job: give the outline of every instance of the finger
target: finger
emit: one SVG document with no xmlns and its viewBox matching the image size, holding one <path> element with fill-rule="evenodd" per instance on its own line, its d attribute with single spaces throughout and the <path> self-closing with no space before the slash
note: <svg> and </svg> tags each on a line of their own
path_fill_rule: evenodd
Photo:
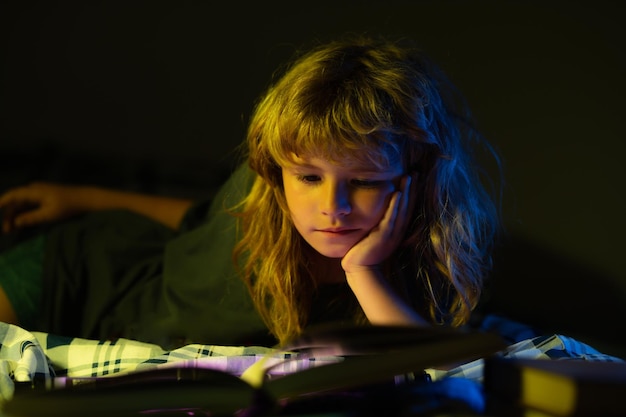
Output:
<svg viewBox="0 0 626 417">
<path fill-rule="evenodd" d="M 377 229 L 380 230 L 385 231 L 390 235 L 394 227 L 395 222 L 398 212 L 401 199 L 402 193 L 401 191 L 394 191 L 391 196 L 389 200 L 388 204 L 383 216 L 379 222 Z"/>
<path fill-rule="evenodd" d="M 2 229 L 3 233 L 9 233 L 18 229 L 35 225 L 46 222 L 49 215 L 48 210 L 44 210 L 38 206 L 23 203 L 21 204 L 13 204 L 3 208 L 2 211 Z"/>
<path fill-rule="evenodd" d="M 45 223 L 48 219 L 48 217 L 44 211 L 37 209 L 33 210 L 21 212 L 15 215 L 13 219 L 13 227 L 16 229 L 33 226 L 38 224 Z"/>
<path fill-rule="evenodd" d="M 410 191 L 412 191 L 412 186 L 413 180 L 411 175 L 404 176 L 402 187 L 402 198 L 400 210 L 400 215 L 404 218 L 407 214 L 409 210 L 411 200 L 414 200 L 414 193 Z"/>
<path fill-rule="evenodd" d="M 389 221 L 392 222 L 390 231 L 392 236 L 397 238 L 398 236 L 402 235 L 405 229 L 407 216 L 411 194 L 410 189 L 412 180 L 410 176 L 406 176 L 402 178 L 400 191 L 397 191 L 393 197 L 392 203 L 393 207 Z"/>
<path fill-rule="evenodd" d="M 0 196 L 0 210 L 2 222 L 1 227 L 3 233 L 9 233 L 21 227 L 21 222 L 17 220 L 24 213 L 38 206 L 39 200 L 36 189 L 34 193 L 31 185 L 27 185 L 10 189 Z"/>
<path fill-rule="evenodd" d="M 0 198 L 0 208 L 4 208 L 13 205 L 21 205 L 25 203 L 32 203 L 38 201 L 41 195 L 35 190 L 35 192 L 28 186 L 25 187 L 22 187 L 11 189 L 4 193 Z"/>
<path fill-rule="evenodd" d="M 368 237 L 378 244 L 387 249 L 394 247 L 398 237 L 398 217 L 402 198 L 402 194 L 400 191 L 396 191 L 392 195 L 385 213 L 377 225 L 370 233 Z"/>
<path fill-rule="evenodd" d="M 411 223 L 415 217 L 414 212 L 416 204 L 418 191 L 418 178 L 419 174 L 417 172 L 413 172 L 404 177 L 401 186 L 403 192 L 402 207 L 401 205 L 399 224 L 401 225 L 401 229 L 400 233 L 405 234 L 410 229 Z"/>
<path fill-rule="evenodd" d="M 4 193 L 5 194 L 0 195 L 0 208 L 3 208 L 8 206 L 9 205 L 12 198 L 12 191 L 10 190 Z"/>
<path fill-rule="evenodd" d="M 419 177 L 419 173 L 414 171 L 410 173 L 411 180 L 408 189 L 409 196 L 408 213 L 413 213 L 416 203 L 418 191 Z"/>
<path fill-rule="evenodd" d="M 15 205 L 8 205 L 4 206 L 0 206 L 0 217 L 2 221 L 2 233 L 10 233 L 14 229 L 13 225 L 13 221 L 15 216 L 17 212 Z"/>
<path fill-rule="evenodd" d="M 13 231 L 13 224 L 12 219 L 7 216 L 3 213 L 2 220 L 2 233 L 7 234 Z"/>
</svg>

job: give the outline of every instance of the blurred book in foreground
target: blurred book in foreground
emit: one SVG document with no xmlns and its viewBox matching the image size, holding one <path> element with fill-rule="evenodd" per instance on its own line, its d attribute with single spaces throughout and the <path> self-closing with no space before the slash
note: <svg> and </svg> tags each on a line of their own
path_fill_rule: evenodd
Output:
<svg viewBox="0 0 626 417">
<path fill-rule="evenodd" d="M 604 417 L 615 416 L 626 416 L 626 362 L 611 362 L 565 359 L 507 359 L 500 357 L 486 358 L 484 370 L 484 386 L 487 398 L 487 415 L 513 417 L 550 416 L 559 417 L 582 416 Z"/>
</svg>

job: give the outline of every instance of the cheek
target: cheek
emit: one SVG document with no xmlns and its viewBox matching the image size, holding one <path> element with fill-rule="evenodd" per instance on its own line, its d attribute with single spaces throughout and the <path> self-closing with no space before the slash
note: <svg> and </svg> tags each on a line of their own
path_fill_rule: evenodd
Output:
<svg viewBox="0 0 626 417">
<path fill-rule="evenodd" d="M 357 205 L 358 207 L 358 212 L 364 217 L 370 218 L 377 223 L 383 216 L 389 204 L 393 190 L 384 190 L 376 193 L 372 192 L 359 196 Z"/>
<path fill-rule="evenodd" d="M 296 205 L 297 200 L 296 193 L 293 186 L 289 181 L 283 180 L 283 192 L 284 198 L 286 205 L 289 210 L 289 211 L 293 211 L 293 206 Z"/>
<path fill-rule="evenodd" d="M 304 217 L 308 217 L 311 205 L 309 201 L 310 199 L 305 195 L 296 191 L 291 188 L 285 188 L 285 199 L 288 210 L 292 221 L 296 222 L 300 219 Z"/>
</svg>

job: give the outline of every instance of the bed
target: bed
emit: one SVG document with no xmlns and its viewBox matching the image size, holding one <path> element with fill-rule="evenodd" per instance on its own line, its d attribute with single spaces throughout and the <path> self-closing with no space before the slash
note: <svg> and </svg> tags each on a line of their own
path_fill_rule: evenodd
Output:
<svg viewBox="0 0 626 417">
<path fill-rule="evenodd" d="M 169 368 L 206 369 L 221 371 L 239 377 L 251 366 L 264 358 L 271 357 L 274 362 L 273 372 L 283 375 L 297 371 L 314 362 L 316 366 L 337 360 L 331 355 L 324 355 L 317 358 L 306 358 L 306 364 L 297 360 L 297 353 L 282 351 L 271 347 L 257 346 L 232 346 L 189 344 L 173 350 L 166 350 L 157 345 L 128 339 L 106 340 L 91 340 L 38 332 L 31 332 L 10 324 L 0 323 L 0 403 L 5 404 L 11 401 L 17 389 L 21 389 L 25 386 L 50 388 L 54 386 L 83 378 L 100 378 Z M 494 315 L 483 318 L 480 330 L 498 334 L 506 343 L 506 348 L 495 353 L 502 358 L 526 358 L 559 360 L 570 359 L 623 362 L 620 358 L 605 354 L 578 340 L 562 335 L 538 335 L 531 327 Z M 478 414 L 484 411 L 485 399 L 481 389 L 483 375 L 484 357 L 446 369 L 426 369 L 430 389 L 437 389 L 437 397 L 459 401 Z"/>
</svg>

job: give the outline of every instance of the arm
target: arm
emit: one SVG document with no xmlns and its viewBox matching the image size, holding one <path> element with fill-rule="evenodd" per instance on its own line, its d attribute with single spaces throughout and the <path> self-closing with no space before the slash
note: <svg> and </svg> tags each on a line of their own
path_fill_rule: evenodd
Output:
<svg viewBox="0 0 626 417">
<path fill-rule="evenodd" d="M 3 231 L 6 233 L 16 229 L 64 219 L 79 214 L 92 211 L 111 209 L 127 209 L 151 218 L 173 229 L 177 228 L 185 213 L 192 203 L 191 200 L 146 195 L 138 193 L 108 189 L 92 186 L 75 186 L 41 182 L 37 182 L 10 190 L 0 196 L 0 207 L 3 211 Z"/>
<path fill-rule="evenodd" d="M 374 269 L 364 269 L 357 272 L 346 273 L 347 282 L 357 298 L 367 317 L 370 323 L 384 325 L 388 324 L 401 325 L 415 325 L 426 326 L 430 324 L 404 302 L 389 285 L 380 270 Z"/>
<path fill-rule="evenodd" d="M 82 203 L 85 211 L 92 211 L 108 209 L 126 209 L 148 217 L 173 229 L 177 229 L 185 213 L 192 203 L 191 200 L 160 196 L 149 195 L 138 193 L 93 187 L 77 187 L 78 195 L 82 195 Z"/>
<path fill-rule="evenodd" d="M 341 264 L 346 276 L 346 280 L 359 302 L 369 321 L 374 324 L 395 324 L 404 325 L 411 324 L 425 326 L 429 323 L 409 306 L 394 290 L 389 284 L 378 266 L 396 250 L 404 234 L 410 211 L 413 206 L 411 187 L 411 177 L 407 176 L 402 182 L 401 191 L 394 193 L 390 200 L 388 209 L 378 225 L 364 238 L 348 251 L 342 260 Z"/>
</svg>

